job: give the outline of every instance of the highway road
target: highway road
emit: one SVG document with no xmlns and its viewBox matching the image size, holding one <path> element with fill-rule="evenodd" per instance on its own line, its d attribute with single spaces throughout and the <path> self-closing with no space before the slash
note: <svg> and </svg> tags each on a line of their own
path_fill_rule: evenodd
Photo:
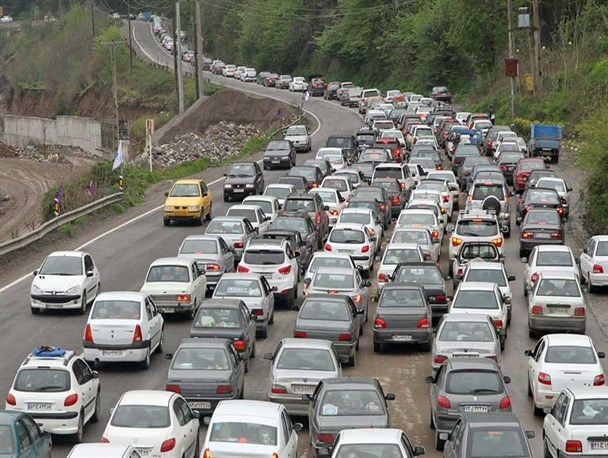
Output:
<svg viewBox="0 0 608 458">
<path fill-rule="evenodd" d="M 139 290 L 150 261 L 160 257 L 174 255 L 184 237 L 205 229 L 191 226 L 163 227 L 160 209 L 162 198 L 147 202 L 140 208 L 143 216 L 113 232 L 97 238 L 86 247 L 100 268 L 103 290 Z M 414 349 L 396 348 L 382 355 L 374 354 L 371 337 L 372 325 L 370 320 L 361 342 L 356 368 L 344 368 L 345 375 L 362 375 L 378 377 L 387 392 L 395 393 L 397 398 L 390 406 L 392 426 L 404 429 L 413 442 L 427 447 L 427 456 L 441 456 L 433 448 L 433 436 L 429 426 L 429 410 L 428 387 L 423 380 L 430 372 L 430 355 Z M 30 276 L 7 287 L 11 278 L 3 279 L 0 288 L 0 387 L 3 394 L 7 393 L 16 370 L 29 351 L 39 344 L 57 345 L 79 351 L 82 347 L 82 336 L 86 317 L 62 313 L 47 313 L 32 317 L 29 310 Z M 531 441 L 536 456 L 542 456 L 542 419 L 533 416 L 531 403 L 526 394 L 526 358 L 523 353 L 525 349 L 533 348 L 536 340 L 528 338 L 526 305 L 522 292 L 523 265 L 518 257 L 517 229 L 514 236 L 506 241 L 506 266 L 508 273 L 518 277 L 514 284 L 513 317 L 503 357 L 503 373 L 512 377 L 512 382 L 508 387 L 514 409 L 525 427 L 536 431 L 537 437 Z M 156 354 L 149 370 L 113 365 L 100 367 L 102 406 L 101 422 L 85 427 L 85 442 L 94 442 L 99 440 L 109 416 L 109 411 L 124 391 L 135 389 L 163 389 L 169 361 Z M 327 135 L 336 132 L 354 132 L 363 124 L 356 111 L 342 108 L 337 104 L 319 99 L 308 100 L 305 107 L 318 122 L 313 139 L 313 151 L 324 145 Z M 278 309 L 269 338 L 258 341 L 257 355 L 272 351 L 280 339 L 292 335 L 295 312 Z M 246 378 L 246 398 L 265 400 L 268 387 L 269 362 L 259 359 L 252 360 L 251 371 Z M 155 41 L 148 24 L 135 21 L 133 25 L 137 43 L 151 59 L 161 62 L 171 58 Z M 302 95 L 233 81 L 209 75 L 211 79 L 228 86 L 298 104 Z M 173 352 L 182 338 L 188 336 L 191 320 L 167 319 L 164 351 Z M 222 201 L 222 180 L 219 170 L 208 170 L 201 174 L 210 185 L 214 198 L 214 215 L 224 214 L 228 205 Z M 587 332 L 594 340 L 600 351 L 608 350 L 608 340 L 592 313 L 588 318 Z M 53 457 L 65 457 L 72 446 L 65 439 L 54 438 Z M 607 296 L 588 295 L 592 312 L 606 306 Z M 309 456 L 307 430 L 299 434 L 301 457 Z M 275 182 L 284 172 L 265 172 L 266 183 Z M 299 164 L 314 153 L 298 155 Z M 444 257 L 441 269 L 447 274 L 447 264 Z M 49 253 L 40 253 L 38 264 Z M 447 256 L 447 246 L 444 246 L 443 256 Z M 23 267 L 33 271 L 35 265 Z"/>
</svg>

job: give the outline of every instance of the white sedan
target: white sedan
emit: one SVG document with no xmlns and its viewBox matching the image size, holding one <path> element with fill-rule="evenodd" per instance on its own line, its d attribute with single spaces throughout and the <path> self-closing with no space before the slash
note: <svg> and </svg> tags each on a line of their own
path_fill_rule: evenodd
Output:
<svg viewBox="0 0 608 458">
<path fill-rule="evenodd" d="M 92 302 L 99 293 L 101 288 L 99 271 L 88 253 L 77 251 L 62 251 L 52 253 L 47 257 L 39 269 L 34 272 L 34 279 L 31 286 L 31 314 L 38 314 L 40 310 L 57 309 L 76 309 L 83 315 L 86 311 L 88 304 Z"/>
<path fill-rule="evenodd" d="M 382 428 L 363 428 L 361 429 L 345 429 L 340 432 L 335 442 L 337 444 L 333 451 L 332 458 L 341 458 L 365 456 L 376 457 L 411 457 L 425 455 L 425 447 L 413 446 L 409 439 L 403 431 L 398 429 Z"/>
<path fill-rule="evenodd" d="M 565 388 L 559 395 L 553 408 L 547 408 L 543 428 L 544 456 L 556 458 L 568 456 L 578 456 L 595 457 L 605 456 L 608 449 L 608 388 L 604 387 L 597 389 L 583 388 Z"/>
<path fill-rule="evenodd" d="M 325 207 L 328 207 L 327 211 L 330 221 L 330 226 L 334 226 L 345 206 L 345 199 L 341 196 L 340 192 L 333 188 L 328 188 L 320 187 L 318 188 L 312 188 L 309 192 L 309 194 L 318 194 L 321 198 Z"/>
<path fill-rule="evenodd" d="M 304 92 L 308 89 L 308 85 L 306 82 L 304 77 L 294 77 L 290 83 L 289 84 L 289 91 L 294 92 Z"/>
<path fill-rule="evenodd" d="M 579 269 L 572 251 L 568 246 L 562 245 L 539 245 L 534 247 L 529 256 L 524 268 L 524 296 L 528 296 L 528 291 L 531 290 L 534 284 L 538 279 L 541 274 L 556 273 L 573 273 L 580 277 Z"/>
<path fill-rule="evenodd" d="M 124 393 L 111 413 L 110 419 L 101 438 L 101 442 L 113 444 L 132 444 L 141 456 L 146 457 L 179 458 L 197 458 L 199 446 L 198 436 L 199 428 L 198 413 L 191 410 L 188 404 L 181 395 L 169 391 L 151 390 L 135 390 Z"/>
<path fill-rule="evenodd" d="M 542 414 L 544 408 L 553 406 L 561 391 L 566 388 L 583 387 L 605 387 L 605 377 L 599 359 L 605 357 L 603 353 L 598 353 L 590 337 L 585 335 L 565 334 L 550 334 L 542 337 L 533 350 L 528 350 L 524 353 L 528 356 L 528 395 L 532 397 L 534 413 L 538 415 Z"/>
<path fill-rule="evenodd" d="M 589 292 L 596 292 L 596 287 L 608 285 L 608 235 L 597 235 L 592 237 L 582 251 L 580 256 L 581 280 L 589 283 Z"/>
</svg>

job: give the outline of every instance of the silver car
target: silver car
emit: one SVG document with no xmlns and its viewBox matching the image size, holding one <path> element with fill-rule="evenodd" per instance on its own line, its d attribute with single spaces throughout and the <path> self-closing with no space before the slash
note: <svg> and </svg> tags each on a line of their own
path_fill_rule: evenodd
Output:
<svg viewBox="0 0 608 458">
<path fill-rule="evenodd" d="M 321 267 L 340 268 L 350 268 L 355 269 L 357 268 L 351 256 L 347 254 L 341 254 L 330 252 L 315 252 L 306 270 L 304 277 L 304 281 L 312 279 L 313 274 Z"/>
<path fill-rule="evenodd" d="M 312 338 L 323 339 L 331 341 L 338 354 L 347 357 L 349 366 L 355 366 L 356 352 L 359 346 L 360 329 L 361 329 L 359 316 L 362 312 L 357 310 L 353 302 L 348 296 L 340 295 L 314 294 L 307 297 L 304 301 L 297 316 L 294 331 L 293 338 Z"/>
<path fill-rule="evenodd" d="M 257 235 L 251 223 L 246 218 L 234 216 L 219 216 L 212 219 L 206 227 L 205 235 L 221 235 L 227 245 L 234 248 L 235 258 L 235 262 L 241 259 L 244 249 L 247 245 L 250 239 Z"/>
<path fill-rule="evenodd" d="M 423 262 L 424 260 L 424 254 L 421 247 L 415 243 L 391 243 L 387 245 L 381 260 L 380 266 L 378 268 L 378 295 L 384 286 L 391 278 L 397 267 L 400 263 Z"/>
<path fill-rule="evenodd" d="M 274 323 L 274 290 L 263 275 L 257 274 L 230 273 L 223 276 L 214 291 L 213 298 L 218 298 L 222 299 L 227 298 L 240 299 L 244 301 L 251 314 L 256 316 L 256 331 L 257 336 L 265 338 L 268 336 L 269 325 Z"/>
<path fill-rule="evenodd" d="M 437 328 L 435 339 L 432 346 L 432 355 L 431 364 L 434 375 L 448 358 L 471 357 L 482 357 L 489 358 L 501 363 L 501 356 L 500 341 L 492 321 L 489 316 L 470 314 L 453 313 L 444 315 Z"/>
<path fill-rule="evenodd" d="M 431 231 L 427 228 L 405 227 L 395 228 L 395 229 L 389 243 L 417 243 L 421 248 L 424 256 L 424 260 L 436 263 L 439 259 L 440 255 L 441 244 L 434 242 L 431 235 Z"/>
<path fill-rule="evenodd" d="M 318 293 L 331 295 L 335 294 L 346 295 L 350 297 L 358 310 L 362 315 L 360 320 L 361 328 L 368 318 L 369 300 L 369 288 L 372 283 L 368 280 L 363 280 L 358 269 L 329 267 L 319 267 L 310 280 L 305 280 L 305 288 L 304 295 L 307 296 Z"/>
<path fill-rule="evenodd" d="M 285 134 L 284 139 L 290 141 L 293 145 L 297 152 L 307 152 L 311 151 L 311 136 L 307 129 L 305 125 L 295 125 L 288 128 Z"/>
<path fill-rule="evenodd" d="M 233 246 L 229 246 L 220 235 L 192 235 L 185 238 L 178 251 L 178 258 L 194 259 L 199 268 L 206 271 L 207 289 L 214 289 L 224 272 L 235 272 L 235 250 Z"/>
<path fill-rule="evenodd" d="M 303 399 L 303 395 L 312 395 L 319 381 L 329 378 L 342 376 L 341 362 L 347 363 L 349 359 L 345 356 L 339 357 L 333 345 L 329 340 L 284 338 L 279 343 L 273 353 L 265 353 L 263 358 L 271 361 L 270 376 L 270 384 L 268 396 L 270 401 L 283 404 L 290 415 L 307 415 L 309 401 Z"/>
</svg>

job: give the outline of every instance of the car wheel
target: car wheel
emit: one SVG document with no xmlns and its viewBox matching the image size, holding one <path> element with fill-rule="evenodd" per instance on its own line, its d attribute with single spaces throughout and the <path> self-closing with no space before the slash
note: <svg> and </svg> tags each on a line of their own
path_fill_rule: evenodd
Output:
<svg viewBox="0 0 608 458">
<path fill-rule="evenodd" d="M 201 208 L 201 212 L 200 216 L 195 222 L 197 226 L 202 226 L 204 223 L 205 216 L 204 215 L 204 208 Z"/>
<path fill-rule="evenodd" d="M 245 373 L 246 375 L 249 371 L 249 359 L 248 357 L 245 361 Z"/>
<path fill-rule="evenodd" d="M 445 440 L 440 439 L 439 435 L 440 435 L 439 431 L 436 431 L 435 434 L 435 440 L 434 442 L 436 450 L 441 451 L 444 449 L 445 444 Z"/>
<path fill-rule="evenodd" d="M 159 354 L 163 352 L 164 342 L 164 327 L 161 331 L 160 340 L 155 351 L 155 353 Z"/>
<path fill-rule="evenodd" d="M 208 214 L 207 212 L 206 218 L 209 222 L 212 218 L 212 204 L 210 204 Z"/>
<path fill-rule="evenodd" d="M 170 222 L 171 220 L 167 218 L 163 218 L 163 222 L 164 226 L 169 226 L 170 224 Z"/>
<path fill-rule="evenodd" d="M 256 352 L 256 343 L 254 342 L 250 356 L 250 358 L 255 358 Z"/>
<path fill-rule="evenodd" d="M 534 398 L 532 404 L 533 411 L 533 415 L 536 416 L 542 416 L 544 413 L 543 409 L 537 407 L 535 403 Z"/>
<path fill-rule="evenodd" d="M 264 339 L 268 337 L 268 323 L 266 323 L 265 327 L 261 330 L 257 331 L 256 335 L 261 338 L 265 338 Z"/>
<path fill-rule="evenodd" d="M 31 313 L 34 315 L 38 315 L 40 314 L 40 310 L 39 308 L 31 307 Z"/>
<path fill-rule="evenodd" d="M 100 390 L 98 389 L 96 396 L 95 405 L 95 409 L 90 421 L 93 423 L 97 423 L 99 421 L 100 415 Z"/>
<path fill-rule="evenodd" d="M 351 357 L 350 357 L 348 362 L 348 366 L 353 367 L 356 365 L 356 350 Z"/>
<path fill-rule="evenodd" d="M 151 359 L 151 354 L 150 347 L 148 347 L 146 351 L 146 354 L 144 359 L 140 364 L 142 369 L 147 369 L 150 367 Z"/>
<path fill-rule="evenodd" d="M 524 281 L 523 288 L 523 293 L 524 297 L 527 297 L 528 295 L 528 290 L 526 286 L 526 284 Z"/>
<path fill-rule="evenodd" d="M 376 353 L 380 353 L 384 351 L 384 344 L 378 342 L 374 342 L 373 346 L 375 354 Z"/>
<path fill-rule="evenodd" d="M 78 311 L 80 315 L 84 315 L 86 313 L 87 309 L 87 300 L 86 293 L 87 292 L 83 291 L 81 306 L 78 310 Z"/>
<path fill-rule="evenodd" d="M 430 419 L 429 426 L 431 430 L 435 430 L 436 428 L 435 423 L 433 418 L 432 409 L 430 412 Z"/>
<path fill-rule="evenodd" d="M 529 337 L 531 338 L 535 338 L 536 336 L 536 332 L 534 330 L 530 329 L 529 330 Z"/>
<path fill-rule="evenodd" d="M 273 310 L 269 318 L 269 321 L 267 322 L 271 325 L 274 324 L 274 310 Z"/>
<path fill-rule="evenodd" d="M 589 275 L 588 284 L 588 289 L 589 293 L 595 293 L 597 292 L 599 288 L 592 284 L 591 278 Z"/>
<path fill-rule="evenodd" d="M 72 436 L 72 443 L 74 444 L 78 444 L 82 441 L 83 437 L 84 419 L 84 413 L 82 410 L 79 414 L 78 427 L 78 431 L 74 434 Z"/>
</svg>

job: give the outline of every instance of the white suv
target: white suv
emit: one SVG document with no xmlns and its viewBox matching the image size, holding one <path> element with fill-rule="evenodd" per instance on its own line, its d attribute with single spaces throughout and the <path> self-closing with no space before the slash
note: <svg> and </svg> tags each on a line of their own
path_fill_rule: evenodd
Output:
<svg viewBox="0 0 608 458">
<path fill-rule="evenodd" d="M 35 348 L 23 362 L 16 375 L 6 399 L 6 409 L 28 413 L 42 429 L 56 435 L 71 435 L 74 442 L 79 443 L 82 439 L 85 423 L 98 421 L 100 413 L 100 384 L 97 372 L 91 370 L 84 360 L 73 352 L 59 348 L 42 346 Z"/>
</svg>

